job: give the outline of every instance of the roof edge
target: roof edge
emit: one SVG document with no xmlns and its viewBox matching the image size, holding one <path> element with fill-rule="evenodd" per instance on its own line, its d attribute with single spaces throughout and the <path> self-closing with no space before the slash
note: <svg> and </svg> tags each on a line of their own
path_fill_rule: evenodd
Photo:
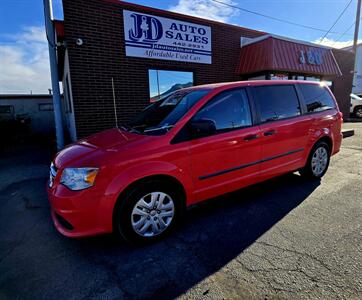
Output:
<svg viewBox="0 0 362 300">
<path fill-rule="evenodd" d="M 5 99 L 22 98 L 51 98 L 54 96 L 50 94 L 0 94 L 0 99 Z"/>
<path fill-rule="evenodd" d="M 272 34 L 267 34 L 256 38 L 252 38 L 250 41 L 246 42 L 243 46 L 244 47 L 251 44 L 256 43 L 269 38 L 272 38 L 281 40 L 296 43 L 306 45 L 314 47 L 329 49 L 336 49 L 338 48 L 328 47 L 330 46 L 321 45 L 306 41 L 295 39 L 278 35 Z"/>
</svg>

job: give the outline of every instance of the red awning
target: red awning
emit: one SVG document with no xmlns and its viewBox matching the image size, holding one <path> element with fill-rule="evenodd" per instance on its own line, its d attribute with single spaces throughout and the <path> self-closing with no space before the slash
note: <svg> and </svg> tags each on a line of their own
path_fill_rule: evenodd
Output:
<svg viewBox="0 0 362 300">
<path fill-rule="evenodd" d="M 56 33 L 57 38 L 58 40 L 60 39 L 64 39 L 65 36 L 64 31 L 64 21 L 56 20 L 53 21 Z"/>
<path fill-rule="evenodd" d="M 255 73 L 265 71 L 281 71 L 308 75 L 327 76 L 329 77 L 342 75 L 338 65 L 330 48 L 315 46 L 312 44 L 289 40 L 273 36 L 268 36 L 260 38 L 256 38 L 256 41 L 248 44 L 241 48 L 240 60 L 237 68 L 236 73 L 241 75 Z"/>
</svg>

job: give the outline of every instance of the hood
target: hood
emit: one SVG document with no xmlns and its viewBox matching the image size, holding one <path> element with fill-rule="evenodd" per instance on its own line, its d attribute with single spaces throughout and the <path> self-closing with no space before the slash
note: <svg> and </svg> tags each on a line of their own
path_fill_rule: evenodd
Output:
<svg viewBox="0 0 362 300">
<path fill-rule="evenodd" d="M 113 128 L 113 129 L 108 130 L 92 135 L 77 142 L 79 144 L 91 146 L 105 150 L 116 146 L 125 143 L 132 138 L 126 136 L 122 131 L 117 128 Z"/>
<path fill-rule="evenodd" d="M 59 168 L 63 168 L 65 166 L 72 166 L 76 167 L 85 163 L 86 163 L 87 159 L 92 160 L 92 163 L 95 163 L 95 152 L 97 157 L 101 157 L 100 153 L 116 152 L 117 151 L 124 148 L 128 149 L 133 145 L 143 143 L 151 138 L 148 136 L 130 133 L 115 128 L 113 129 L 107 130 L 90 136 L 68 146 L 58 153 L 54 161 L 55 165 Z"/>
</svg>

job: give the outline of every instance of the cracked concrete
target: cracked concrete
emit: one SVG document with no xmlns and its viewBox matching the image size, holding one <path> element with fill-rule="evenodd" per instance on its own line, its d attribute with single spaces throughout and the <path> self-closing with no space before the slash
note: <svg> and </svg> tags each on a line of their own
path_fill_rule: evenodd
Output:
<svg viewBox="0 0 362 300">
<path fill-rule="evenodd" d="M 145 247 L 132 247 L 114 240 L 111 235 L 79 240 L 67 239 L 58 234 L 52 225 L 45 190 L 50 154 L 44 149 L 34 147 L 14 154 L 0 154 L 0 299 L 160 299 L 180 298 L 187 299 L 362 299 L 362 205 L 361 201 L 362 171 L 362 124 L 345 124 L 345 128 L 354 128 L 357 135 L 344 140 L 341 152 L 332 159 L 329 171 L 320 182 L 305 181 L 299 175 L 287 175 L 210 201 L 194 208 L 187 213 L 184 223 L 172 236 L 159 243 Z"/>
</svg>

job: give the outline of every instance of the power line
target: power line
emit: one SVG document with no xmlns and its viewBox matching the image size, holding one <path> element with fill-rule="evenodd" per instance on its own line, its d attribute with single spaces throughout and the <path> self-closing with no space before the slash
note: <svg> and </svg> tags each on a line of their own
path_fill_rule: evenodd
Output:
<svg viewBox="0 0 362 300">
<path fill-rule="evenodd" d="M 348 29 L 339 36 L 331 46 L 332 47 L 348 32 L 355 24 L 357 22 L 353 22 L 348 28 Z"/>
<path fill-rule="evenodd" d="M 289 24 L 290 25 L 296 26 L 321 32 L 328 32 L 328 30 L 315 27 L 299 23 L 294 22 L 287 20 L 275 17 L 250 10 L 237 6 L 230 4 L 217 0 L 210 0 L 210 1 L 227 6 L 236 9 L 252 14 L 266 18 L 276 21 Z M 340 32 L 337 32 L 329 31 L 329 33 L 340 34 Z"/>
<path fill-rule="evenodd" d="M 333 28 L 343 15 L 350 5 L 351 4 L 353 0 L 350 0 L 350 1 L 340 14 L 335 21 L 328 31 L 327 31 L 321 40 L 320 40 L 319 44 L 321 44 L 325 38 L 330 32 Z"/>
</svg>

